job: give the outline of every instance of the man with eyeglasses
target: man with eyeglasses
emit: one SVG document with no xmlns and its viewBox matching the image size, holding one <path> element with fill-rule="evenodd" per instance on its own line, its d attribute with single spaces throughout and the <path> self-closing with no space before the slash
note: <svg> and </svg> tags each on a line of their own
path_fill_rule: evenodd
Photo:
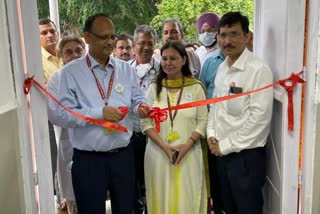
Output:
<svg viewBox="0 0 320 214">
<path fill-rule="evenodd" d="M 160 66 L 159 62 L 152 57 L 154 50 L 154 46 L 156 42 L 157 35 L 155 30 L 150 26 L 145 25 L 141 25 L 136 28 L 134 34 L 134 41 L 133 45 L 135 54 L 135 59 L 127 62 L 132 66 L 138 77 L 141 90 L 145 95 L 147 91 L 151 82 L 155 78 L 159 71 Z M 134 125 L 133 133 L 131 141 L 134 147 L 135 155 L 136 183 L 135 206 L 135 214 L 140 214 L 144 213 L 147 214 L 144 175 L 144 155 L 146 147 L 147 140 L 145 135 L 141 131 L 140 124 L 140 120 L 136 118 Z"/>
<path fill-rule="evenodd" d="M 70 165 L 72 162 L 73 149 L 69 139 L 69 133 L 67 128 L 62 128 L 58 126 L 54 126 L 56 141 L 58 142 L 57 175 L 58 183 L 60 194 L 60 201 L 65 202 L 66 204 L 66 213 L 71 214 L 77 214 L 77 207 L 75 201 L 74 193 L 73 189 L 70 169 Z M 61 40 L 59 44 L 59 49 L 60 55 L 64 64 L 68 63 L 75 59 L 82 57 L 85 53 L 85 45 L 81 38 L 77 36 L 72 35 L 68 35 Z M 57 71 L 50 78 L 48 82 L 48 90 L 53 96 L 57 97 L 58 93 L 61 72 Z M 48 117 L 52 124 L 55 124 L 55 119 L 53 113 L 57 107 L 57 105 L 52 99 L 48 99 Z"/>
<path fill-rule="evenodd" d="M 273 88 L 259 92 L 211 105 L 209 114 L 207 130 L 208 145 L 210 150 L 217 158 L 214 170 L 217 171 L 219 184 L 221 189 L 221 196 L 226 214 L 263 214 L 263 203 L 262 188 L 265 182 L 266 170 L 266 155 L 265 146 L 270 129 L 270 123 L 272 114 L 273 94 Z M 236 94 L 257 89 L 272 83 L 273 79 L 272 73 L 269 66 L 254 56 L 246 47 L 249 40 L 249 22 L 247 17 L 238 12 L 229 12 L 222 17 L 219 24 L 218 37 L 218 43 L 226 58 L 223 63 L 219 66 L 215 80 L 215 88 L 213 92 L 213 97 L 218 97 Z M 213 176 L 213 181 L 217 182 Z"/>
<path fill-rule="evenodd" d="M 89 53 L 85 56 L 66 65 L 61 69 L 61 75 L 58 98 L 62 104 L 76 112 L 87 117 L 112 122 L 127 128 L 128 132 L 121 132 L 111 128 L 106 128 L 89 123 L 75 117 L 60 106 L 55 110 L 56 124 L 62 127 L 69 128 L 70 141 L 74 149 L 71 171 L 74 191 L 79 213 L 84 214 L 104 214 L 106 210 L 105 202 L 108 190 L 110 194 L 112 213 L 121 214 L 133 213 L 134 201 L 134 157 L 133 148 L 130 142 L 133 126 L 133 119 L 121 111 L 126 108 L 138 117 L 147 117 L 149 113 L 149 107 L 140 89 L 137 77 L 127 62 L 111 57 L 116 37 L 115 30 L 112 20 L 104 14 L 96 14 L 86 19 L 83 36 L 89 48 Z"/>
<path fill-rule="evenodd" d="M 134 56 L 132 41 L 132 36 L 131 36 L 127 34 L 119 34 L 117 38 L 114 45 L 113 53 L 115 57 L 121 59 L 125 61 L 129 61 L 129 60 L 133 59 L 133 54 Z"/>
<path fill-rule="evenodd" d="M 196 23 L 197 30 L 199 35 L 199 39 L 202 44 L 202 46 L 198 48 L 195 52 L 199 57 L 201 65 L 202 66 L 208 57 L 213 56 L 218 50 L 219 49 L 217 44 L 216 37 L 217 32 L 218 28 L 218 24 L 220 20 L 220 17 L 215 13 L 211 12 L 209 13 L 205 13 L 200 16 L 199 17 Z"/>
</svg>

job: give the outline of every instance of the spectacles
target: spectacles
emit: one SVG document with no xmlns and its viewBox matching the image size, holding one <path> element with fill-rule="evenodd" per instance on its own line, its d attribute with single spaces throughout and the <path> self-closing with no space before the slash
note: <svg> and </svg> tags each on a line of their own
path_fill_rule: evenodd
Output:
<svg viewBox="0 0 320 214">
<path fill-rule="evenodd" d="M 75 53 L 78 55 L 82 55 L 84 51 L 82 48 L 76 48 L 75 50 L 69 49 L 65 50 L 63 53 L 63 55 L 70 56 L 74 54 Z"/>
<path fill-rule="evenodd" d="M 117 39 L 117 35 L 115 34 L 101 36 L 91 32 L 87 32 L 89 33 L 101 40 L 106 41 L 111 40 L 109 39 L 113 40 L 116 40 Z"/>
<path fill-rule="evenodd" d="M 138 42 L 135 44 L 137 44 L 141 47 L 147 46 L 152 47 L 154 45 L 153 42 Z"/>
<path fill-rule="evenodd" d="M 232 38 L 230 39 L 235 39 L 239 37 L 241 34 L 242 33 L 236 32 L 233 32 L 229 33 L 224 33 L 218 34 L 218 37 L 222 39 L 226 39 L 228 37 Z"/>
</svg>

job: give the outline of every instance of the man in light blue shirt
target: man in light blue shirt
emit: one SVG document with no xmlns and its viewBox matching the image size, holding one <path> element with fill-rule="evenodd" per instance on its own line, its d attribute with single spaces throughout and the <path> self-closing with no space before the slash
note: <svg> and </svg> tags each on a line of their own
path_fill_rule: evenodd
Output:
<svg viewBox="0 0 320 214">
<path fill-rule="evenodd" d="M 199 78 L 205 87 L 206 88 L 207 98 L 212 98 L 213 92 L 215 85 L 215 79 L 217 71 L 219 66 L 224 60 L 224 55 L 221 50 L 218 50 L 214 55 L 207 58 L 201 69 L 200 76 Z M 213 154 L 212 155 L 209 149 L 207 154 L 208 160 L 210 181 L 210 195 L 212 199 L 212 202 L 214 213 L 218 214 L 222 214 L 222 204 L 220 194 L 220 188 L 217 181 L 218 178 L 216 173 L 213 169 L 215 164 L 216 158 Z"/>
<path fill-rule="evenodd" d="M 200 77 L 199 78 L 200 80 L 204 85 L 206 89 L 207 94 L 207 98 L 212 98 L 212 96 L 215 84 L 214 86 L 214 84 L 216 73 L 220 64 L 223 62 L 225 57 L 224 56 L 221 50 L 218 50 L 217 53 L 207 59 L 203 65 L 201 69 Z"/>
<path fill-rule="evenodd" d="M 146 101 L 140 89 L 137 77 L 128 63 L 124 61 L 110 57 L 113 50 L 113 43 L 116 38 L 114 26 L 110 18 L 103 14 L 97 14 L 90 17 L 86 20 L 83 37 L 89 46 L 89 55 L 68 63 L 61 71 L 61 75 L 58 98 L 63 105 L 84 116 L 116 123 L 127 128 L 127 133 L 121 132 L 91 124 L 75 117 L 61 107 L 56 110 L 57 118 L 56 124 L 60 126 L 70 128 L 70 140 L 74 149 L 72 172 L 72 180 L 79 213 L 86 214 L 104 214 L 107 191 L 109 189 L 113 213 L 122 214 L 132 213 L 134 197 L 134 164 L 133 147 L 129 144 L 133 128 L 133 121 L 129 116 L 125 117 L 118 107 L 126 107 L 131 110 L 139 117 L 147 117 L 149 112 L 142 105 L 147 106 Z"/>
</svg>

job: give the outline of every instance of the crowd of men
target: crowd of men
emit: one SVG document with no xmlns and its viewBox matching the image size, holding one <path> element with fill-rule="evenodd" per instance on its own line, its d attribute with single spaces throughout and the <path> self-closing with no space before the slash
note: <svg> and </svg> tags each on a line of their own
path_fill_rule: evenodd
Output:
<svg viewBox="0 0 320 214">
<path fill-rule="evenodd" d="M 45 82 L 49 91 L 64 105 L 74 111 L 85 116 L 118 124 L 127 128 L 127 133 L 97 126 L 76 118 L 52 100 L 48 98 L 48 107 L 49 129 L 55 193 L 57 197 L 57 213 L 105 214 L 105 200 L 111 199 L 112 213 L 116 214 L 147 213 L 144 179 L 144 155 L 147 139 L 140 127 L 140 119 L 148 117 L 151 108 L 145 97 L 148 88 L 159 72 L 161 65 L 161 53 L 156 51 L 155 45 L 158 38 L 156 31 L 151 26 L 145 25 L 138 26 L 132 34 L 116 34 L 112 18 L 104 14 L 95 14 L 87 18 L 82 36 L 68 35 L 61 39 L 54 23 L 49 19 L 40 20 L 39 25 L 43 67 Z M 265 180 L 266 162 L 265 146 L 268 134 L 272 111 L 272 89 L 209 106 L 209 117 L 205 139 L 208 153 L 203 154 L 205 163 L 208 163 L 210 186 L 208 213 L 244 214 L 258 214 L 263 212 L 263 199 L 261 190 Z M 249 29 L 248 19 L 238 12 L 230 12 L 221 17 L 215 13 L 203 13 L 195 24 L 201 46 L 184 43 L 184 31 L 182 23 L 177 18 L 169 18 L 163 21 L 162 32 L 162 43 L 172 40 L 182 41 L 186 47 L 190 69 L 193 76 L 201 81 L 206 90 L 207 99 L 250 91 L 269 84 L 273 81 L 271 72 L 268 66 L 252 55 L 252 45 L 253 33 Z M 129 106 L 129 113 L 124 118 L 120 106 Z"/>
</svg>

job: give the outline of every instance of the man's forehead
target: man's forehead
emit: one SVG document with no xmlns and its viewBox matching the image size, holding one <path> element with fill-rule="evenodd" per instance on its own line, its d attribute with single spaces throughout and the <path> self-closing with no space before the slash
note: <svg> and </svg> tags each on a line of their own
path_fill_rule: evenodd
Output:
<svg viewBox="0 0 320 214">
<path fill-rule="evenodd" d="M 117 40 L 116 46 L 117 44 L 117 46 L 120 45 L 128 45 L 132 44 L 132 41 L 129 39 L 123 39 L 121 40 Z"/>
<path fill-rule="evenodd" d="M 92 29 L 100 30 L 104 31 L 105 30 L 110 30 L 114 31 L 114 26 L 112 21 L 106 17 L 101 16 L 99 17 L 98 17 L 94 20 L 92 25 Z"/>
<path fill-rule="evenodd" d="M 220 31 L 223 30 L 237 29 L 239 29 L 237 28 L 242 29 L 241 23 L 239 22 L 235 23 L 229 24 L 222 26 L 220 26 Z"/>
<path fill-rule="evenodd" d="M 49 24 L 39 25 L 39 29 L 41 31 L 39 32 L 49 30 L 53 29 L 56 30 L 52 23 L 47 23 Z"/>
</svg>

